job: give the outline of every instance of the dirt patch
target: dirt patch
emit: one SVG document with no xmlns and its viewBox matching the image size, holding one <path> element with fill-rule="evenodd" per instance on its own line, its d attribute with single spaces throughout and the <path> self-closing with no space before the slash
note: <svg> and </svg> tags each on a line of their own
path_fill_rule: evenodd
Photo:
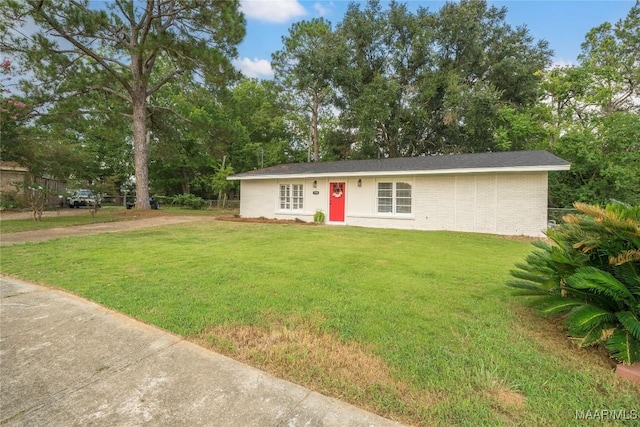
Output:
<svg viewBox="0 0 640 427">
<path fill-rule="evenodd" d="M 364 345 L 354 342 L 347 342 L 334 335 L 322 330 L 318 325 L 319 321 L 298 316 L 282 317 L 267 314 L 269 326 L 263 327 L 243 325 L 219 325 L 206 328 L 191 340 L 201 345 L 265 370 L 277 376 L 303 385 L 316 391 L 347 400 L 359 406 L 387 417 L 398 418 L 398 413 L 389 412 L 375 401 L 396 401 L 395 405 L 389 406 L 403 407 L 407 416 L 403 421 L 411 423 L 420 418 L 419 413 L 426 407 L 432 406 L 442 401 L 443 397 L 425 390 L 416 390 L 394 377 L 388 365 Z"/>
<path fill-rule="evenodd" d="M 276 224 L 287 224 L 310 225 L 320 225 L 313 222 L 308 222 L 298 219 L 291 220 L 275 219 L 266 218 L 262 217 L 256 218 L 247 218 L 236 216 L 232 216 L 224 215 L 222 216 L 218 216 L 214 219 L 222 221 L 239 222 L 255 223 Z"/>
<path fill-rule="evenodd" d="M 485 393 L 491 402 L 491 406 L 494 410 L 494 412 L 503 423 L 507 425 L 517 425 L 521 417 L 520 413 L 526 409 L 526 397 L 519 393 L 511 389 L 500 381 L 494 380 L 491 385 L 491 388 Z"/>
<path fill-rule="evenodd" d="M 497 380 L 493 380 L 490 388 L 486 393 L 494 402 L 494 409 L 501 409 L 510 410 L 523 409 L 526 403 L 526 397 Z"/>
<path fill-rule="evenodd" d="M 613 369 L 616 364 L 614 360 L 610 358 L 606 350 L 602 346 L 580 347 L 574 343 L 568 335 L 561 315 L 544 317 L 533 308 L 514 303 L 510 305 L 511 310 L 515 315 L 517 320 L 513 326 L 515 331 L 528 339 L 532 339 L 544 348 L 545 352 L 555 354 L 571 367 L 578 369 L 584 367 L 587 363 L 607 369 Z"/>
<path fill-rule="evenodd" d="M 72 216 L 85 214 L 90 215 L 89 209 L 85 208 L 74 209 L 60 208 L 61 209 L 44 211 L 42 216 L 43 218 L 61 216 Z M 0 210 L 0 221 L 8 220 L 21 219 L 32 219 L 33 215 L 32 211 L 28 210 L 15 211 L 9 210 Z"/>
<path fill-rule="evenodd" d="M 1 234 L 0 245 L 5 246 L 19 243 L 38 242 L 64 237 L 77 236 L 83 236 L 104 233 L 128 231 L 152 227 L 209 220 L 213 220 L 213 217 L 201 216 L 176 216 L 148 213 L 141 214 L 130 214 L 132 217 L 130 221 L 121 221 L 91 224 L 86 225 L 65 227 Z"/>
</svg>

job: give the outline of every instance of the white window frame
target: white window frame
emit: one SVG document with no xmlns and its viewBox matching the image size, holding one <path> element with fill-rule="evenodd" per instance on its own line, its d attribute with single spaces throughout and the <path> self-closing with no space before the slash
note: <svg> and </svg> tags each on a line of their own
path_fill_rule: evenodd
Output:
<svg viewBox="0 0 640 427">
<path fill-rule="evenodd" d="M 376 215 L 383 216 L 411 216 L 413 213 L 413 189 L 414 187 L 413 182 L 404 180 L 379 180 L 376 184 Z"/>
<path fill-rule="evenodd" d="M 295 212 L 301 212 L 304 208 L 304 185 L 301 183 L 280 183 L 278 186 L 278 211 Z"/>
</svg>

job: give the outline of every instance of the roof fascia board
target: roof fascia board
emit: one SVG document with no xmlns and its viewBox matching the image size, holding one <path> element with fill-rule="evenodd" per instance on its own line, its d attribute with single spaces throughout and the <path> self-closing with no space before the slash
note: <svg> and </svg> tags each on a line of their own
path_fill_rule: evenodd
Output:
<svg viewBox="0 0 640 427">
<path fill-rule="evenodd" d="M 289 174 L 279 174 L 248 176 L 243 177 L 229 176 L 227 180 L 251 180 L 284 179 L 316 178 L 331 177 L 360 177 L 383 176 L 432 175 L 457 174 L 484 173 L 532 172 L 563 171 L 570 169 L 570 165 L 542 165 L 540 166 L 495 167 L 493 168 L 467 168 L 447 169 L 425 170 L 391 171 L 373 171 L 351 172 L 311 173 Z"/>
</svg>

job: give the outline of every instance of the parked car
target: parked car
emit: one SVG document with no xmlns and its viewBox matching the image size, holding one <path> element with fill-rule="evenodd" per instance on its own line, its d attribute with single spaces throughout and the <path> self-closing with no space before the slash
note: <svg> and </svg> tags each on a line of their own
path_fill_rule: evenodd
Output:
<svg viewBox="0 0 640 427">
<path fill-rule="evenodd" d="M 97 208 L 101 206 L 98 198 L 91 190 L 85 189 L 81 189 L 79 190 L 75 190 L 67 200 L 67 203 L 70 208 L 79 208 L 83 206 L 90 206 L 92 207 L 97 204 Z"/>
<path fill-rule="evenodd" d="M 149 200 L 149 204 L 150 202 L 151 209 L 159 209 L 159 205 L 158 201 L 154 197 L 150 197 Z M 132 209 L 135 205 L 135 200 L 127 200 L 126 205 L 126 209 Z"/>
</svg>

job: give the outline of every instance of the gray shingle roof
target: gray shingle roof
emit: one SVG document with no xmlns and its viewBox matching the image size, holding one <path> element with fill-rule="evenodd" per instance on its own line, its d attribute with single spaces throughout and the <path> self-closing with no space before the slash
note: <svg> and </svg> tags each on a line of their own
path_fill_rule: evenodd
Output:
<svg viewBox="0 0 640 427">
<path fill-rule="evenodd" d="M 298 163 L 284 164 L 250 171 L 233 175 L 228 179 L 253 179 L 294 176 L 324 176 L 353 175 L 364 176 L 368 175 L 420 173 L 447 173 L 447 171 L 495 171 L 503 169 L 519 168 L 523 170 L 569 170 L 570 163 L 546 151 L 514 151 L 506 152 L 427 156 L 403 158 L 390 158 L 378 160 L 353 160 L 311 163 Z"/>
</svg>

